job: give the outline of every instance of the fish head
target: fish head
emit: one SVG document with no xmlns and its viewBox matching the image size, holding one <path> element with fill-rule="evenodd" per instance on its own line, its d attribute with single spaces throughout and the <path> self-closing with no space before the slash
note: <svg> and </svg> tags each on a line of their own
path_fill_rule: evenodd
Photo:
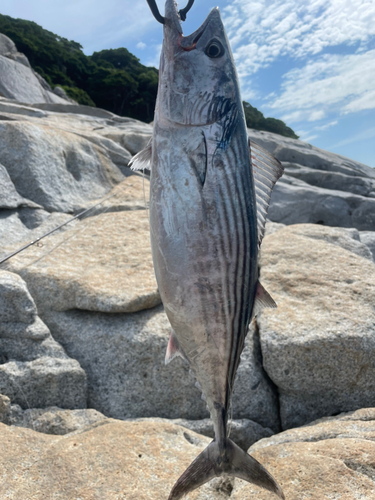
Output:
<svg viewBox="0 0 375 500">
<path fill-rule="evenodd" d="M 230 46 L 218 8 L 214 8 L 203 23 L 195 32 L 188 36 L 184 37 L 176 4 L 174 0 L 166 0 L 165 9 L 164 36 L 160 62 L 158 99 L 156 111 L 160 117 L 182 125 L 204 126 L 217 122 L 234 106 L 241 106 L 241 102 L 237 74 Z"/>
</svg>

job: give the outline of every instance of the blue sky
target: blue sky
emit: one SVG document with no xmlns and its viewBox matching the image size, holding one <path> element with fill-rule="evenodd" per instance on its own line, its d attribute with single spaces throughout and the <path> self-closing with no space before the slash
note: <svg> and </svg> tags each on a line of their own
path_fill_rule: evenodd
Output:
<svg viewBox="0 0 375 500">
<path fill-rule="evenodd" d="M 262 111 L 264 115 L 283 119 L 304 140 L 314 145 L 375 167 L 375 0 L 196 0 L 183 26 L 185 34 L 192 32 L 201 24 L 212 7 L 219 6 L 232 47 L 240 79 L 243 98 Z M 145 0 L 31 0 L 1 0 L 0 13 L 34 21 L 57 34 L 81 43 L 86 54 L 106 48 L 126 47 L 145 64 L 157 66 L 162 38 L 162 27 L 153 19 Z M 163 2 L 158 0 L 159 10 L 163 13 Z"/>
</svg>

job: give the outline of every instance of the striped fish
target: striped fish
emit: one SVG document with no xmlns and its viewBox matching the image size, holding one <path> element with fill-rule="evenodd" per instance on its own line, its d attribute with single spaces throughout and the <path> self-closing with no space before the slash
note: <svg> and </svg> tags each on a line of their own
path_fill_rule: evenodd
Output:
<svg viewBox="0 0 375 500">
<path fill-rule="evenodd" d="M 150 202 L 150 221 L 152 250 L 155 272 L 164 307 L 172 328 L 166 355 L 166 364 L 178 355 L 187 360 L 200 385 L 213 421 L 215 438 L 180 477 L 172 489 L 169 500 L 176 500 L 216 476 L 231 475 L 261 486 L 284 498 L 281 488 L 266 469 L 227 437 L 227 420 L 233 386 L 250 320 L 263 306 L 276 307 L 274 301 L 258 281 L 258 253 L 264 232 L 266 216 L 272 188 L 282 173 L 281 164 L 257 144 L 249 143 L 236 71 L 230 47 L 218 9 L 213 9 L 201 27 L 190 36 L 183 36 L 179 17 L 174 0 L 167 0 L 165 6 L 164 35 L 159 74 L 159 85 L 152 140 L 147 148 L 133 158 L 132 169 L 151 169 Z"/>
</svg>

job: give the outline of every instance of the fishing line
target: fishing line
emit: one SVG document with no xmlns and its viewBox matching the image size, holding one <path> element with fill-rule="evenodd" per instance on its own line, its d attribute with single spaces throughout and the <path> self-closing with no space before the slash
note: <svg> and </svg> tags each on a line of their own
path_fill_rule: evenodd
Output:
<svg viewBox="0 0 375 500">
<path fill-rule="evenodd" d="M 81 221 L 84 221 L 92 210 L 102 204 L 106 201 L 115 197 L 122 193 L 129 186 L 116 186 L 114 192 L 106 196 L 92 206 L 84 210 L 75 216 L 47 232 L 13 252 L 7 255 L 0 260 L 0 266 L 13 257 L 38 243 L 43 239 L 49 236 L 73 221 L 82 217 Z M 46 256 L 53 252 L 54 249 L 60 246 L 80 232 L 83 231 L 91 225 L 87 224 L 86 226 L 77 228 L 73 235 L 60 242 L 48 252 L 42 256 L 38 258 L 35 262 L 38 262 Z M 115 205 L 113 204 L 105 208 L 101 213 L 106 213 Z M 22 269 L 34 263 L 32 262 L 22 267 Z M 141 176 L 141 174 L 134 172 L 133 175 Z M 144 185 L 144 174 L 143 177 L 142 175 Z M 145 188 L 144 191 L 144 200 L 145 196 Z"/>
</svg>

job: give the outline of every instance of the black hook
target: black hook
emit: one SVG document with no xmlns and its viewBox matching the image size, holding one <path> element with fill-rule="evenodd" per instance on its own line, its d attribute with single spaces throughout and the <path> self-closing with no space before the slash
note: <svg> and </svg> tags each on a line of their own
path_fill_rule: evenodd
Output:
<svg viewBox="0 0 375 500">
<path fill-rule="evenodd" d="M 187 6 L 179 11 L 179 14 L 181 21 L 185 21 L 186 19 L 186 15 L 187 13 L 191 8 L 194 3 L 194 0 L 189 0 Z"/>
<path fill-rule="evenodd" d="M 147 0 L 147 2 L 150 8 L 152 13 L 157 21 L 162 24 L 166 23 L 165 22 L 165 19 L 160 13 L 157 6 L 156 1 L 157 0 Z M 187 6 L 179 11 L 179 15 L 181 20 L 184 21 L 186 20 L 186 15 L 187 13 L 191 8 L 194 3 L 194 0 L 189 0 Z"/>
<path fill-rule="evenodd" d="M 159 23 L 164 24 L 165 22 L 165 18 L 162 16 L 161 15 L 159 11 L 155 0 L 147 0 L 147 2 L 151 10 L 151 11 L 155 18 Z"/>
</svg>

